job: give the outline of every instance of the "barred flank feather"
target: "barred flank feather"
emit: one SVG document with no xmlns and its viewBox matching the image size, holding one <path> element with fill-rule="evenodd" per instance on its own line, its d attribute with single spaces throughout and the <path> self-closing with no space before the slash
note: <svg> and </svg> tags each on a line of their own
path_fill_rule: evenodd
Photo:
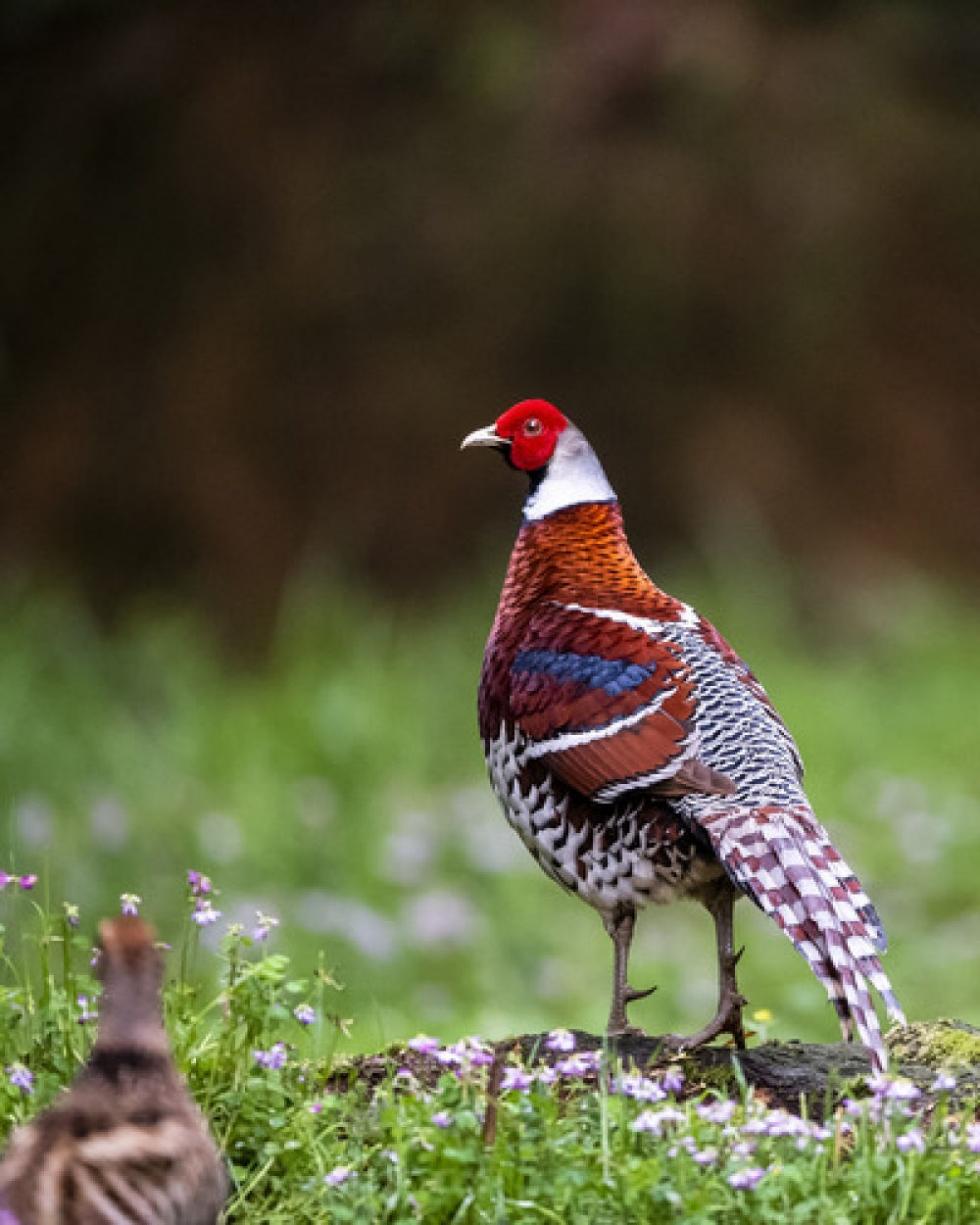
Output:
<svg viewBox="0 0 980 1225">
<path fill-rule="evenodd" d="M 883 997 L 889 1016 L 903 1025 L 905 1020 L 876 952 L 884 949 L 884 934 L 876 913 L 859 882 L 808 809 L 801 806 L 795 809 L 763 808 L 730 808 L 698 818 L 733 881 L 770 916 L 807 960 L 837 1010 L 846 1039 L 856 1030 L 880 1070 L 886 1066 L 886 1056 L 868 983 Z"/>
<path fill-rule="evenodd" d="M 38 1118 L 15 1133 L 0 1168 L 0 1222 L 35 1225 L 214 1225 L 227 1195 L 227 1175 L 205 1123 L 174 1068 L 161 1018 L 159 993 L 162 968 L 150 928 L 137 918 L 118 918 L 101 926 L 103 953 L 100 971 L 105 983 L 98 1038 L 91 1055 L 69 1092 Z"/>
</svg>

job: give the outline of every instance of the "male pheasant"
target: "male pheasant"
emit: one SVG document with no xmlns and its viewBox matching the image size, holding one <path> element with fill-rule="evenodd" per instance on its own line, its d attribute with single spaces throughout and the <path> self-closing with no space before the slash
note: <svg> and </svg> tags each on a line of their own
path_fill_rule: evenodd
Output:
<svg viewBox="0 0 980 1225">
<path fill-rule="evenodd" d="M 98 1036 L 89 1059 L 67 1094 L 37 1118 L 15 1133 L 0 1168 L 0 1225 L 113 1225 L 136 1221 L 144 1225 L 214 1225 L 222 1209 L 228 1190 L 227 1174 L 203 1119 L 173 1065 L 161 1016 L 160 993 L 162 962 L 149 927 L 136 917 L 119 917 L 101 924 L 100 974 L 104 983 Z"/>
<path fill-rule="evenodd" d="M 824 985 L 848 1039 L 859 1036 L 878 1069 L 887 1061 L 869 984 L 882 995 L 891 1018 L 905 1021 L 877 955 L 887 946 L 875 908 L 812 811 L 802 785 L 803 767 L 796 744 L 759 681 L 717 630 L 694 609 L 660 590 L 640 567 L 628 543 L 617 498 L 588 440 L 557 408 L 542 399 L 513 405 L 494 425 L 468 434 L 461 447 L 490 446 L 530 477 L 530 491 L 484 657 L 479 693 L 479 721 L 491 783 L 508 820 L 547 875 L 597 909 L 615 947 L 609 1034 L 629 1032 L 626 1006 L 649 993 L 628 986 L 627 963 L 637 909 L 687 896 L 704 903 L 715 923 L 721 988 L 716 1016 L 701 1030 L 680 1042 L 692 1047 L 727 1032 L 744 1045 L 733 936 L 733 902 L 744 893 L 779 925 Z"/>
</svg>

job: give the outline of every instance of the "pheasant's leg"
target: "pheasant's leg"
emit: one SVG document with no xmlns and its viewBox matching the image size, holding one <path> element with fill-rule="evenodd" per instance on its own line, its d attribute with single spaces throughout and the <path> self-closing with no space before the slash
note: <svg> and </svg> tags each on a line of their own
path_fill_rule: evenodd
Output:
<svg viewBox="0 0 980 1225">
<path fill-rule="evenodd" d="M 736 896 L 733 890 L 726 888 L 721 891 L 711 912 L 715 923 L 717 952 L 719 967 L 719 1000 L 718 1015 L 727 1018 L 724 1031 L 731 1035 L 738 1049 L 744 1049 L 746 1044 L 741 1011 L 747 1001 L 738 990 L 736 978 L 736 967 L 745 949 L 734 950 L 734 907 Z"/>
<path fill-rule="evenodd" d="M 636 990 L 628 985 L 628 958 L 634 930 L 635 912 L 628 910 L 619 914 L 606 925 L 614 946 L 613 994 L 607 1029 L 609 1035 L 640 1034 L 644 1031 L 628 1025 L 626 1010 L 628 1004 L 648 996 L 656 989 Z"/>
<path fill-rule="evenodd" d="M 734 951 L 733 915 L 735 895 L 731 888 L 723 887 L 706 906 L 715 922 L 719 975 L 719 1000 L 716 1015 L 707 1025 L 694 1034 L 684 1037 L 671 1035 L 669 1040 L 672 1045 L 695 1047 L 708 1042 L 722 1033 L 731 1034 L 737 1049 L 745 1049 L 745 1037 L 742 1019 L 742 1009 L 746 1001 L 737 988 L 736 967 L 743 950 Z"/>
</svg>

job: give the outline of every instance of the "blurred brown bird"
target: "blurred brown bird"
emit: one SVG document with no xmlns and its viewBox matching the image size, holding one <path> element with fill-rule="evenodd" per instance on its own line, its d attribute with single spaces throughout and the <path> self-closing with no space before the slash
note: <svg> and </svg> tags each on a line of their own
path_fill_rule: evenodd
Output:
<svg viewBox="0 0 980 1225">
<path fill-rule="evenodd" d="M 5 1225 L 208 1225 L 217 1221 L 228 1192 L 227 1173 L 206 1124 L 174 1066 L 162 1020 L 160 995 L 163 965 L 152 928 L 137 917 L 117 917 L 100 924 L 101 959 L 98 971 L 104 984 L 98 1036 L 89 1059 L 67 1094 L 32 1122 L 16 1131 L 0 1168 L 0 1221 Z"/>
</svg>

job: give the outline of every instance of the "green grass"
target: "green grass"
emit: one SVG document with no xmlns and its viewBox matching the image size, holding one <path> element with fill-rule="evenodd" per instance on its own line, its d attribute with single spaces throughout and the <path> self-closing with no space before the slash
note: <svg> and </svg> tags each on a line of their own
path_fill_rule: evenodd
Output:
<svg viewBox="0 0 980 1225">
<path fill-rule="evenodd" d="M 198 930 L 185 922 L 164 1000 L 177 1061 L 229 1162 L 233 1185 L 227 1220 L 259 1223 L 332 1221 L 531 1222 L 800 1222 L 926 1222 L 968 1225 L 980 1214 L 980 1125 L 969 1126 L 972 1111 L 955 1112 L 944 1093 L 935 1109 L 921 1114 L 883 1096 L 846 1104 L 822 1125 L 770 1110 L 746 1092 L 732 1104 L 658 1075 L 628 1074 L 600 1053 L 564 1055 L 550 1072 L 524 1076 L 513 1058 L 496 1101 L 495 1141 L 485 1143 L 489 1049 L 477 1040 L 391 1059 L 380 1082 L 346 1075 L 336 1064 L 339 988 L 322 966 L 311 977 L 294 977 L 290 959 L 274 949 L 277 933 L 259 947 L 239 928 L 223 936 L 216 960 L 198 948 Z M 94 1028 L 75 1001 L 97 995 L 88 967 L 88 941 L 61 915 L 49 913 L 26 893 L 8 888 L 7 908 L 19 910 L 37 970 L 24 972 L 22 950 L 3 949 L 0 1019 L 0 1145 L 8 1129 L 48 1103 L 73 1074 L 89 1046 Z M 195 962 L 210 961 L 217 990 L 196 986 Z M 282 1066 L 263 1067 L 254 1054 L 282 1043 Z M 17 1063 L 30 1067 L 34 1086 L 20 1088 L 10 1078 Z M 316 1010 L 313 1025 L 300 1025 L 294 1011 L 301 1002 Z"/>
<path fill-rule="evenodd" d="M 249 922 L 258 907 L 283 919 L 282 948 L 308 971 L 322 946 L 344 981 L 354 1049 L 369 1050 L 423 1028 L 445 1037 L 602 1025 L 608 1002 L 611 952 L 597 916 L 542 875 L 500 817 L 487 786 L 475 727 L 474 690 L 495 584 L 432 608 L 399 615 L 349 591 L 319 587 L 294 593 L 267 666 L 249 673 L 226 668 L 204 632 L 187 616 L 144 615 L 106 639 L 71 600 L 8 590 L 0 603 L 0 838 L 9 868 L 40 873 L 39 889 L 55 909 L 65 900 L 79 905 L 85 931 L 133 890 L 167 939 L 182 923 L 182 878 L 188 866 L 209 872 L 226 892 L 226 917 Z M 922 589 L 880 592 L 833 627 L 823 616 L 808 637 L 770 579 L 742 567 L 725 587 L 679 577 L 671 585 L 713 617 L 756 668 L 802 745 L 813 803 L 878 905 L 892 940 L 887 967 L 911 1018 L 950 1014 L 975 1021 L 980 1010 L 980 923 L 974 868 L 980 854 L 980 627 L 972 610 Z M 710 921 L 694 906 L 681 905 L 641 915 L 632 979 L 661 988 L 634 1013 L 651 1032 L 695 1027 L 711 1013 L 715 979 Z M 785 939 L 750 905 L 737 910 L 739 937 L 749 945 L 740 975 L 753 1009 L 771 1009 L 770 1036 L 833 1039 L 837 1026 L 821 989 Z"/>
</svg>

